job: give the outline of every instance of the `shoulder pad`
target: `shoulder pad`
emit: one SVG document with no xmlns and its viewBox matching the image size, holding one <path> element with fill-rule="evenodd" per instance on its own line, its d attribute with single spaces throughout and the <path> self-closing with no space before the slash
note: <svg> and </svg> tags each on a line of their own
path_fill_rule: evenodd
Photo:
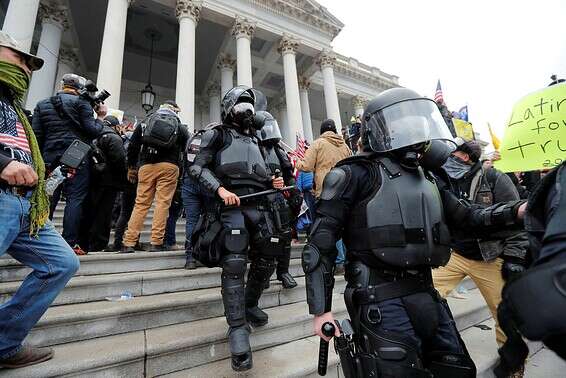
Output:
<svg viewBox="0 0 566 378">
<path fill-rule="evenodd" d="M 329 200 L 333 199 L 338 198 L 342 195 L 345 190 L 350 179 L 351 172 L 349 167 L 347 165 L 334 168 L 326 175 L 323 182 L 323 186 L 320 198 L 323 200 Z"/>
<path fill-rule="evenodd" d="M 200 148 L 204 148 L 208 147 L 212 145 L 216 139 L 219 133 L 215 127 L 214 129 L 208 130 L 203 133 L 201 139 Z"/>
</svg>

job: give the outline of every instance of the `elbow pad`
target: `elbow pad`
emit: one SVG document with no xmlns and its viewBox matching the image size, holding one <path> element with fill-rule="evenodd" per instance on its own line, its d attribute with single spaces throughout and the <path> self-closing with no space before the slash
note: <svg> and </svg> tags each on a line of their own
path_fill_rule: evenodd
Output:
<svg viewBox="0 0 566 378">
<path fill-rule="evenodd" d="M 188 174 L 193 178 L 199 181 L 199 182 L 204 188 L 212 193 L 216 193 L 216 192 L 221 185 L 220 181 L 216 178 L 212 172 L 208 169 L 195 164 L 188 168 Z"/>
<path fill-rule="evenodd" d="M 318 315 L 331 311 L 332 299 L 332 293 L 334 285 L 334 268 L 336 256 L 331 256 L 326 254 L 322 254 L 315 245 L 307 243 L 304 248 L 302 254 L 302 266 L 306 276 L 306 286 L 307 302 L 309 306 L 309 314 Z"/>
</svg>

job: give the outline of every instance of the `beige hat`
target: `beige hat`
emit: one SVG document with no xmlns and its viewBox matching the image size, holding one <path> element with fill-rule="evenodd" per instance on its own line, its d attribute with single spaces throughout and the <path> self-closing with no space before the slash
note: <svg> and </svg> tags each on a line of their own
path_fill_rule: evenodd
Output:
<svg viewBox="0 0 566 378">
<path fill-rule="evenodd" d="M 38 70 L 42 67 L 44 63 L 43 59 L 25 52 L 20 46 L 17 41 L 8 34 L 0 30 L 0 46 L 7 47 L 15 51 L 24 56 L 25 56 L 27 64 L 32 71 Z"/>
</svg>

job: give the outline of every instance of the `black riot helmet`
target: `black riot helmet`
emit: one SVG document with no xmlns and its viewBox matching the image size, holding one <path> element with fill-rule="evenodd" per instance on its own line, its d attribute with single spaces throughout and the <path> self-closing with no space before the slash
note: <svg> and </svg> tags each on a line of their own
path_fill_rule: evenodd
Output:
<svg viewBox="0 0 566 378">
<path fill-rule="evenodd" d="M 259 130 L 258 135 L 259 138 L 262 143 L 271 143 L 276 144 L 281 141 L 282 137 L 277 121 L 272 114 L 266 111 L 258 111 L 255 115 L 264 119 L 263 127 Z"/>
<path fill-rule="evenodd" d="M 252 93 L 253 91 L 255 101 L 254 106 L 256 113 L 260 111 L 266 111 L 267 107 L 267 98 L 265 94 L 259 90 L 255 88 L 251 88 Z"/>
<path fill-rule="evenodd" d="M 452 136 L 434 101 L 421 96 L 413 90 L 402 88 L 392 88 L 381 93 L 368 103 L 363 115 L 362 126 L 362 143 L 365 150 L 371 150 L 378 153 L 394 151 L 415 145 L 421 145 L 432 140 L 439 140 L 452 141 Z"/>
<path fill-rule="evenodd" d="M 227 123 L 230 119 L 233 114 L 235 105 L 242 103 L 246 103 L 251 104 L 252 117 L 255 112 L 253 107 L 255 103 L 255 94 L 251 88 L 246 86 L 238 86 L 231 89 L 226 93 L 221 102 L 221 116 L 222 122 Z"/>
</svg>

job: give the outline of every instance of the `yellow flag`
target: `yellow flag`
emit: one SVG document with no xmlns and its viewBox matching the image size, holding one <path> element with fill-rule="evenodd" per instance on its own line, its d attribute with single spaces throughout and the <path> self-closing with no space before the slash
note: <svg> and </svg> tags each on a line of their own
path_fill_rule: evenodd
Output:
<svg viewBox="0 0 566 378">
<path fill-rule="evenodd" d="M 469 141 L 475 139 L 473 128 L 472 124 L 463 120 L 455 118 L 452 119 L 452 120 L 457 136 L 462 138 L 466 141 Z"/>
<path fill-rule="evenodd" d="M 501 145 L 501 141 L 493 131 L 490 124 L 488 122 L 488 127 L 492 142 L 493 146 L 494 146 L 495 150 L 499 150 Z"/>
</svg>

